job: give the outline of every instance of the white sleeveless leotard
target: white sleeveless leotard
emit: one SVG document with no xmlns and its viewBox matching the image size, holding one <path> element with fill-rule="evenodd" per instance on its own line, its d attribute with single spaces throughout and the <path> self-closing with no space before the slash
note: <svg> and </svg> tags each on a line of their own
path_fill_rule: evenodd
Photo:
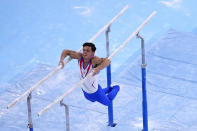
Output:
<svg viewBox="0 0 197 131">
<path fill-rule="evenodd" d="M 90 94 L 96 92 L 98 88 L 98 86 L 97 75 L 95 75 L 93 76 L 84 82 L 82 86 L 82 89 L 86 92 Z M 84 66 L 84 61 L 83 56 L 78 62 L 80 70 L 80 78 L 81 80 L 85 78 L 93 69 L 92 61 L 90 60 L 88 65 L 85 67 Z"/>
</svg>

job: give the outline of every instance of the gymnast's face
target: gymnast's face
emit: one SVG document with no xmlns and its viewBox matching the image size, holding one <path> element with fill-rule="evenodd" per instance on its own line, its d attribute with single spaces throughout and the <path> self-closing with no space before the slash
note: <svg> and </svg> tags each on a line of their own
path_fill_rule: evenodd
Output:
<svg viewBox="0 0 197 131">
<path fill-rule="evenodd" d="M 94 53 L 96 52 L 93 52 L 90 46 L 84 46 L 83 49 L 83 58 L 88 61 L 93 58 L 94 58 Z"/>
</svg>

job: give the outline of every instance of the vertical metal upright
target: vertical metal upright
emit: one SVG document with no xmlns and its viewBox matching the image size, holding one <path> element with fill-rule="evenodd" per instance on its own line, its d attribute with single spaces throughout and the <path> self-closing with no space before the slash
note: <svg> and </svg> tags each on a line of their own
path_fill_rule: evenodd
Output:
<svg viewBox="0 0 197 131">
<path fill-rule="evenodd" d="M 32 120 L 31 107 L 31 99 L 32 97 L 31 92 L 27 98 L 27 102 L 28 112 L 28 125 L 29 131 L 33 131 L 33 125 Z"/>
<path fill-rule="evenodd" d="M 146 87 L 146 68 L 147 64 L 145 62 L 145 49 L 144 40 L 139 34 L 138 32 L 137 37 L 138 38 L 142 39 L 141 40 L 141 50 L 142 62 L 141 66 L 142 82 L 142 106 L 143 122 L 143 131 L 148 131 L 148 115 L 147 106 L 147 102 Z"/>
<path fill-rule="evenodd" d="M 116 123 L 114 123 L 113 118 L 113 103 L 112 100 L 108 107 L 108 126 L 115 127 L 116 125 Z M 110 25 L 106 31 L 106 48 L 107 56 L 108 58 L 110 54 L 109 51 L 109 39 Z M 111 85 L 111 63 L 107 68 L 107 87 L 110 87 Z"/>
<path fill-rule="evenodd" d="M 63 104 L 63 100 L 61 100 L 60 103 L 60 105 L 65 107 L 65 111 L 66 121 L 66 131 L 70 131 L 70 127 L 69 116 L 69 109 L 68 104 L 67 106 L 64 102 Z"/>
</svg>

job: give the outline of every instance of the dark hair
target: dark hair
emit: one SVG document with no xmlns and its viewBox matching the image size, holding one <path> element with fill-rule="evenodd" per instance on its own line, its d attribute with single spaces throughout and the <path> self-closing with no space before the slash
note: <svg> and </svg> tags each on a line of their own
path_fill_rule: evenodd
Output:
<svg viewBox="0 0 197 131">
<path fill-rule="evenodd" d="M 94 53 L 96 50 L 96 48 L 94 44 L 90 42 L 85 42 L 83 45 L 83 47 L 87 46 L 91 47 L 91 49 Z"/>
</svg>

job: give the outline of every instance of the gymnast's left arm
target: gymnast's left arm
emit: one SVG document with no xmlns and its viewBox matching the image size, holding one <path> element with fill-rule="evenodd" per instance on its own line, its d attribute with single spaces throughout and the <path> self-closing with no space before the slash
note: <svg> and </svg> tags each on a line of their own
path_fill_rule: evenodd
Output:
<svg viewBox="0 0 197 131">
<path fill-rule="evenodd" d="M 107 58 L 103 58 L 96 57 L 93 59 L 93 63 L 94 65 L 98 65 L 98 66 L 94 68 L 93 73 L 93 75 L 98 74 L 100 70 L 101 70 L 107 67 L 111 62 L 111 60 Z"/>
</svg>

